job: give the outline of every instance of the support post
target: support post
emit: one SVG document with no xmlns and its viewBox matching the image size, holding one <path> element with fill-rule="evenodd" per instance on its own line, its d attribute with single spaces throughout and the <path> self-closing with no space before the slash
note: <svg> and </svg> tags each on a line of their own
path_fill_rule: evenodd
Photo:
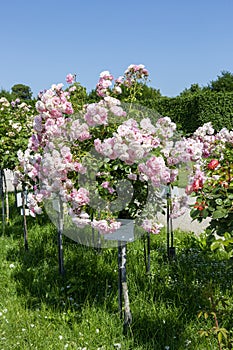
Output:
<svg viewBox="0 0 233 350">
<path fill-rule="evenodd" d="M 63 276 L 65 272 L 64 267 L 63 248 L 63 235 L 64 217 L 63 208 L 63 204 L 60 197 L 59 198 L 59 202 L 58 221 L 58 251 L 59 269 L 59 273 Z"/>
<path fill-rule="evenodd" d="M 150 234 L 148 231 L 147 236 L 147 252 L 148 256 L 147 259 L 148 257 L 147 262 L 147 273 L 150 273 L 150 254 L 151 250 L 150 241 Z"/>
<path fill-rule="evenodd" d="M 5 172 L 3 169 L 3 177 L 4 183 L 4 187 L 6 202 L 6 223 L 9 224 L 9 198 L 8 193 L 7 184 Z"/>
<path fill-rule="evenodd" d="M 147 233 L 146 238 L 145 236 L 143 237 L 144 243 L 144 260 L 146 269 L 146 273 L 150 273 L 150 253 L 151 249 L 150 242 L 150 233 Z"/>
<path fill-rule="evenodd" d="M 167 255 L 169 258 L 170 242 L 170 196 L 171 196 L 169 187 L 167 187 Z"/>
<path fill-rule="evenodd" d="M 2 169 L 0 169 L 0 192 L 2 208 L 2 232 L 4 236 L 5 232 L 5 204 L 4 195 L 3 184 L 3 180 L 4 170 Z"/>
<path fill-rule="evenodd" d="M 23 223 L 24 240 L 24 244 L 25 250 L 29 250 L 28 241 L 27 223 L 26 218 L 26 208 L 27 196 L 27 192 L 24 185 L 23 185 L 21 194 L 22 200 L 22 205 Z"/>
<path fill-rule="evenodd" d="M 122 242 L 118 241 L 118 307 L 120 318 L 122 318 L 122 307 L 123 303 L 122 302 L 122 275 L 121 271 L 122 261 L 122 256 L 121 243 Z"/>
<path fill-rule="evenodd" d="M 126 270 L 127 253 L 126 246 L 126 242 L 118 242 L 118 253 L 119 283 L 118 282 L 119 288 L 119 307 L 120 315 L 122 318 L 122 296 L 123 294 L 124 304 L 124 330 L 126 333 L 128 328 L 132 322 L 132 317 L 130 307 L 128 291 L 127 280 L 126 275 L 127 277 Z"/>
<path fill-rule="evenodd" d="M 174 237 L 172 221 L 171 215 L 172 211 L 171 194 L 171 187 L 170 183 L 167 187 L 167 252 L 168 258 L 174 258 L 175 256 Z"/>
</svg>

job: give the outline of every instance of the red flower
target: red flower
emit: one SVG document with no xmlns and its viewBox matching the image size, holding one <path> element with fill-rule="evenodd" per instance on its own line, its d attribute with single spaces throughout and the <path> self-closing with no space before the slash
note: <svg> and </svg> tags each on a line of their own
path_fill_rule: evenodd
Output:
<svg viewBox="0 0 233 350">
<path fill-rule="evenodd" d="M 192 189 L 195 193 L 196 192 L 200 189 L 202 189 L 203 185 L 203 181 L 199 179 L 198 179 L 194 180 L 194 181 L 192 185 Z"/>
<path fill-rule="evenodd" d="M 207 206 L 207 205 L 203 200 L 201 203 L 197 202 L 195 203 L 194 208 L 195 208 L 200 211 L 203 211 Z"/>
<path fill-rule="evenodd" d="M 212 159 L 208 165 L 208 167 L 207 165 L 208 169 L 213 170 L 219 165 L 219 161 L 216 159 Z"/>
</svg>

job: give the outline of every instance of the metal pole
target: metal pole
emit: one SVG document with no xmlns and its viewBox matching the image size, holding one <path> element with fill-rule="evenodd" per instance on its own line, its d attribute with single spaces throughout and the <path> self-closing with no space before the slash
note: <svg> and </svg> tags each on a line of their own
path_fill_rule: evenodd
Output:
<svg viewBox="0 0 233 350">
<path fill-rule="evenodd" d="M 63 249 L 63 244 L 62 240 L 63 230 L 64 221 L 63 214 L 63 204 L 59 196 L 59 203 L 58 222 L 58 251 L 59 269 L 59 273 L 62 275 L 64 275 L 65 271 L 64 270 L 64 266 Z"/>
<path fill-rule="evenodd" d="M 21 195 L 22 199 L 22 204 L 23 220 L 23 224 L 24 240 L 24 244 L 25 250 L 29 250 L 28 241 L 27 223 L 26 220 L 26 196 L 27 196 L 24 184 L 23 186 Z"/>
<path fill-rule="evenodd" d="M 122 264 L 122 254 L 121 243 L 122 242 L 118 241 L 118 307 L 120 318 L 122 318 L 122 274 L 121 270 Z"/>
<path fill-rule="evenodd" d="M 150 244 L 150 234 L 148 231 L 147 236 L 147 249 L 148 253 L 147 266 L 147 273 L 150 273 L 150 253 L 151 249 Z"/>
<path fill-rule="evenodd" d="M 9 198 L 8 193 L 7 184 L 5 172 L 3 169 L 4 188 L 5 192 L 6 204 L 6 223 L 9 224 Z"/>
<path fill-rule="evenodd" d="M 167 254 L 169 258 L 170 239 L 170 196 L 169 187 L 167 187 Z"/>
<path fill-rule="evenodd" d="M 1 169 L 0 170 L 0 193 L 2 205 L 2 224 L 3 236 L 5 232 L 5 204 L 4 199 L 3 182 L 3 171 L 5 170 Z"/>
<path fill-rule="evenodd" d="M 127 332 L 128 328 L 132 322 L 132 317 L 130 307 L 127 282 L 126 275 L 127 277 L 126 271 L 127 251 L 126 246 L 126 242 L 123 242 L 121 248 L 121 269 L 122 289 L 124 300 L 124 332 Z"/>
</svg>

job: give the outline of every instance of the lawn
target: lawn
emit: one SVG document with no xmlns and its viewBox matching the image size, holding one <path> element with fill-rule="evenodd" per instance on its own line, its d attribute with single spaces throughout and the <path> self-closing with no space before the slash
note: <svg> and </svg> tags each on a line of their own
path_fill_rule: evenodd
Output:
<svg viewBox="0 0 233 350">
<path fill-rule="evenodd" d="M 118 303 L 118 272 L 116 248 L 97 250 L 77 244 L 64 236 L 64 254 L 65 276 L 59 275 L 58 266 L 57 237 L 56 229 L 46 216 L 28 219 L 28 235 L 29 251 L 24 250 L 23 231 L 23 221 L 16 208 L 12 205 L 10 210 L 11 220 L 0 240 L 0 267 L 1 271 L 0 288 L 0 350 L 19 349 L 47 350 L 51 349 L 108 350 L 120 349 L 125 350 L 183 350 L 188 349 L 197 350 L 220 349 L 214 329 L 215 324 L 214 317 L 210 312 L 215 312 L 220 328 L 227 331 L 227 341 L 222 337 L 222 349 L 232 349 L 229 340 L 233 337 L 232 302 L 233 260 L 225 260 L 205 249 L 199 238 L 194 237 L 194 233 L 175 231 L 176 258 L 168 260 L 167 256 L 165 231 L 158 235 L 151 237 L 151 274 L 146 273 L 144 262 L 143 240 L 138 240 L 127 245 L 127 274 L 132 315 L 133 321 L 127 332 L 123 332 L 123 321 L 119 318 Z M 198 318 L 199 311 L 207 312 Z"/>
</svg>

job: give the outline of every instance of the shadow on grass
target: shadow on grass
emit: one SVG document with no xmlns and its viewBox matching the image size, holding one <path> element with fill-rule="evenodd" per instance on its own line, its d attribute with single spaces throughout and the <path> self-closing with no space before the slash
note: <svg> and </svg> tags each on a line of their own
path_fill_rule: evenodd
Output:
<svg viewBox="0 0 233 350">
<path fill-rule="evenodd" d="M 135 348 L 160 350 L 168 346 L 172 349 L 186 349 L 185 343 L 187 339 L 187 327 L 194 324 L 197 339 L 200 327 L 198 323 L 197 314 L 201 310 L 210 308 L 209 301 L 210 292 L 215 296 L 227 295 L 232 299 L 232 290 L 233 270 L 232 261 L 220 261 L 207 253 L 200 250 L 191 239 L 180 241 L 177 247 L 176 259 L 168 261 L 166 255 L 166 236 L 153 237 L 151 247 L 151 275 L 146 275 L 145 271 L 143 251 L 143 242 L 139 240 L 128 245 L 128 253 L 127 274 L 133 321 L 128 337 L 133 337 Z M 117 249 L 103 249 L 100 254 L 92 248 L 81 246 L 64 236 L 64 254 L 65 272 L 64 276 L 59 275 L 58 264 L 57 234 L 55 226 L 45 217 L 41 217 L 36 221 L 29 221 L 28 229 L 29 237 L 29 250 L 25 252 L 23 244 L 16 244 L 8 249 L 7 256 L 8 260 L 17 262 L 17 267 L 13 273 L 13 277 L 16 283 L 18 295 L 27 306 L 32 309 L 37 308 L 43 304 L 60 312 L 70 308 L 78 313 L 74 321 L 80 322 L 83 307 L 87 304 L 103 308 L 111 315 L 118 312 L 118 299 L 117 284 L 118 278 L 117 255 Z M 232 312 L 232 306 L 219 317 L 220 324 L 229 329 L 233 329 Z M 17 224 L 14 229 L 7 233 L 14 237 L 16 241 L 22 242 L 22 232 Z M 198 340 L 192 339 L 195 344 L 191 349 L 202 349 L 198 344 Z"/>
<path fill-rule="evenodd" d="M 100 253 L 96 252 L 94 249 L 79 245 L 64 236 L 63 240 L 65 275 L 63 276 L 59 274 L 57 234 L 56 228 L 48 222 L 43 225 L 34 224 L 30 226 L 28 232 L 29 250 L 25 250 L 21 240 L 20 247 L 16 245 L 8 249 L 7 258 L 18 262 L 18 267 L 14 274 L 14 278 L 17 283 L 17 293 L 23 297 L 29 307 L 39 306 L 37 305 L 42 302 L 53 307 L 70 307 L 72 303 L 76 305 L 83 305 L 87 300 L 94 301 L 98 304 L 104 304 L 111 308 L 114 302 L 117 310 L 116 299 L 117 301 L 117 252 L 113 250 L 104 250 Z M 19 238 L 19 232 L 17 228 L 17 233 L 15 229 L 13 235 Z M 116 298 L 110 298 L 109 295 L 116 295 Z"/>
</svg>

